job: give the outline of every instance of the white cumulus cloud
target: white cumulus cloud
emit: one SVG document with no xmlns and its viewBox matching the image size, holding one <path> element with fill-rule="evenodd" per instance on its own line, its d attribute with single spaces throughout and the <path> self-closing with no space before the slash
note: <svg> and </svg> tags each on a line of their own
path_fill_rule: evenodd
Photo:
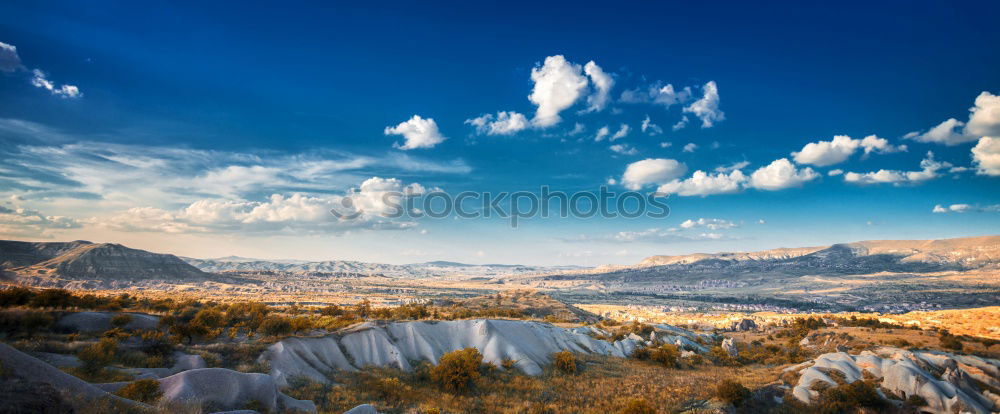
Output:
<svg viewBox="0 0 1000 414">
<path fill-rule="evenodd" d="M 393 145 L 399 149 L 408 150 L 422 148 L 431 148 L 447 139 L 440 132 L 436 123 L 433 118 L 423 118 L 418 115 L 413 115 L 410 119 L 401 123 L 394 127 L 387 127 L 383 130 L 385 135 L 400 135 L 404 137 L 404 142 L 401 146 L 397 143 Z"/>
<path fill-rule="evenodd" d="M 475 118 L 466 120 L 464 123 L 475 126 L 477 134 L 494 135 L 512 135 L 527 128 L 529 123 L 525 115 L 512 111 L 499 111 L 496 115 L 490 114 L 485 114 Z"/>
<path fill-rule="evenodd" d="M 537 106 L 536 114 L 532 121 L 536 126 L 544 128 L 555 125 L 561 121 L 559 113 L 573 105 L 587 90 L 588 80 L 583 74 L 580 65 L 569 62 L 562 55 L 548 56 L 542 64 L 532 69 L 531 74 L 531 79 L 534 83 L 534 87 L 528 99 Z"/>
<path fill-rule="evenodd" d="M 801 151 L 792 153 L 795 162 L 801 164 L 808 164 L 818 166 L 828 166 L 840 163 L 846 160 L 860 148 L 863 149 L 865 155 L 872 153 L 886 153 L 903 151 L 907 149 L 905 145 L 901 146 L 892 146 L 886 139 L 871 135 L 859 140 L 845 135 L 837 135 L 830 141 L 821 141 L 806 144 Z"/>
<path fill-rule="evenodd" d="M 933 213 L 963 213 L 974 212 L 979 213 L 1000 212 L 1000 204 L 988 205 L 983 206 L 966 204 L 958 203 L 960 204 L 952 204 L 946 207 L 940 204 L 936 205 L 932 210 Z"/>
<path fill-rule="evenodd" d="M 647 185 L 667 182 L 679 177 L 685 173 L 687 168 L 684 164 L 672 159 L 658 159 L 646 159 L 634 162 L 628 165 L 622 177 L 621 182 L 626 188 L 633 190 L 638 190 Z"/>
<path fill-rule="evenodd" d="M 748 182 L 748 178 L 741 170 L 734 170 L 728 173 L 721 172 L 713 174 L 698 170 L 693 173 L 692 176 L 686 179 L 675 179 L 667 183 L 660 186 L 657 191 L 666 194 L 676 194 L 682 196 L 705 196 L 719 194 L 725 194 L 738 192 Z"/>
<path fill-rule="evenodd" d="M 601 69 L 594 61 L 590 61 L 584 67 L 584 71 L 590 79 L 594 86 L 595 91 L 587 99 L 589 105 L 587 111 L 591 112 L 603 110 L 608 104 L 610 95 L 610 91 L 614 84 L 614 80 L 612 76 Z"/>
<path fill-rule="evenodd" d="M 939 171 L 952 167 L 951 163 L 935 161 L 933 152 L 928 152 L 925 158 L 920 163 L 921 170 L 917 171 L 903 171 L 882 169 L 877 171 L 864 173 L 848 172 L 844 174 L 844 181 L 850 183 L 863 185 L 880 184 L 892 184 L 897 186 L 909 184 L 918 184 L 923 182 L 940 176 Z"/>
<path fill-rule="evenodd" d="M 786 158 L 782 158 L 772 162 L 769 166 L 762 167 L 752 173 L 750 177 L 749 186 L 754 188 L 771 191 L 800 186 L 804 183 L 819 177 L 819 174 L 810 168 L 799 169 Z"/>
<path fill-rule="evenodd" d="M 904 138 L 911 139 L 921 142 L 942 144 L 951 146 L 974 141 L 986 136 L 1000 136 L 1000 97 L 984 90 L 975 99 L 974 106 L 969 109 L 970 113 L 968 122 L 964 122 L 951 118 L 924 132 L 917 131 L 906 134 Z"/>
<path fill-rule="evenodd" d="M 610 130 L 608 126 L 604 126 L 600 128 L 599 128 L 595 136 L 595 141 L 597 142 L 601 141 L 609 135 L 610 135 Z"/>
<path fill-rule="evenodd" d="M 610 150 L 619 154 L 626 155 L 634 155 L 638 154 L 638 150 L 635 148 L 627 144 L 616 144 L 609 147 Z"/>
<path fill-rule="evenodd" d="M 631 129 L 630 125 L 625 124 L 621 124 L 618 130 L 615 134 L 611 136 L 610 141 L 614 141 L 626 137 L 630 133 Z"/>
<path fill-rule="evenodd" d="M 737 227 L 739 226 L 735 223 L 727 220 L 712 218 L 700 218 L 696 220 L 690 219 L 686 220 L 680 224 L 680 227 L 685 229 L 698 228 L 703 227 L 712 230 L 729 229 Z"/>
<path fill-rule="evenodd" d="M 65 84 L 57 86 L 47 78 L 47 75 L 42 71 L 38 69 L 34 69 L 32 72 L 32 77 L 31 81 L 32 85 L 46 90 L 54 95 L 66 98 L 78 98 L 84 96 L 77 86 Z"/>
<path fill-rule="evenodd" d="M 16 72 L 24 67 L 17 52 L 16 46 L 6 43 L 0 42 L 0 71 L 10 73 Z"/>
<path fill-rule="evenodd" d="M 643 133 L 647 133 L 651 136 L 662 134 L 663 132 L 662 128 L 652 122 L 649 116 L 647 114 L 641 124 L 641 130 Z"/>
<path fill-rule="evenodd" d="M 971 149 L 973 161 L 976 165 L 978 174 L 993 176 L 1000 176 L 1000 137 L 981 137 L 976 146 Z"/>
<path fill-rule="evenodd" d="M 970 118 L 965 127 L 965 134 L 978 137 L 985 136 L 1000 136 L 1000 96 L 994 95 L 987 91 L 983 91 L 975 100 L 975 104 L 970 110 Z"/>
<path fill-rule="evenodd" d="M 702 128 L 707 128 L 712 127 L 715 123 L 725 119 L 724 113 L 719 108 L 720 99 L 717 85 L 714 81 L 710 81 L 703 86 L 703 97 L 693 102 L 682 110 L 686 113 L 691 113 L 702 120 Z"/>
</svg>

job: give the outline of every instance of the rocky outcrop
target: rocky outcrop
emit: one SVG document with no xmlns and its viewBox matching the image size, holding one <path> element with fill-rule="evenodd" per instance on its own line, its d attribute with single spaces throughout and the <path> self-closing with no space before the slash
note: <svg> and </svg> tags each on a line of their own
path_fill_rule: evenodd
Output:
<svg viewBox="0 0 1000 414">
<path fill-rule="evenodd" d="M 379 413 L 374 406 L 367 404 L 363 404 L 350 409 L 342 414 L 379 414 Z"/>
<path fill-rule="evenodd" d="M 56 323 L 56 328 L 71 332 L 83 332 L 87 333 L 108 331 L 112 326 L 111 323 L 112 318 L 121 313 L 111 312 L 78 312 L 68 314 L 60 318 Z M 131 320 L 125 327 L 125 329 L 140 329 L 150 330 L 158 328 L 159 317 L 151 315 L 139 313 L 123 313 L 130 316 Z"/>
<path fill-rule="evenodd" d="M 996 383 L 1000 361 L 969 356 L 962 356 L 939 352 L 911 351 L 886 347 L 873 352 L 865 351 L 858 355 L 852 355 L 842 352 L 824 354 L 812 361 L 785 369 L 801 374 L 797 384 L 793 389 L 793 396 L 804 402 L 811 402 L 818 396 L 818 392 L 813 390 L 814 383 L 821 382 L 834 386 L 839 384 L 828 373 L 836 370 L 848 384 L 869 375 L 878 380 L 880 386 L 903 400 L 915 394 L 923 397 L 929 404 L 921 410 L 933 413 L 946 413 L 963 412 L 987 414 L 998 408 L 989 391 L 981 389 L 970 379 L 974 377 L 986 384 Z"/>
<path fill-rule="evenodd" d="M 758 329 L 756 322 L 752 319 L 743 318 L 737 321 L 733 321 L 730 325 L 728 330 L 736 332 L 755 331 Z"/>
<path fill-rule="evenodd" d="M 736 357 L 738 354 L 738 350 L 736 346 L 734 338 L 727 338 L 722 341 L 721 346 L 724 351 L 731 357 Z"/>
<path fill-rule="evenodd" d="M 98 400 L 106 401 L 112 404 L 139 409 L 147 408 L 146 405 L 116 396 L 80 379 L 63 372 L 53 366 L 4 344 L 0 343 L 0 364 L 3 368 L 5 382 L 12 380 L 18 381 L 24 384 L 33 384 L 33 389 L 41 386 L 49 387 L 65 397 L 65 401 L 58 404 L 86 405 Z"/>
<path fill-rule="evenodd" d="M 221 368 L 201 368 L 182 372 L 159 380 L 165 401 L 197 405 L 203 407 L 210 407 L 216 410 L 232 410 L 242 408 L 254 402 L 268 412 L 299 412 L 316 413 L 316 406 L 310 401 L 296 400 L 281 393 L 270 375 L 257 373 L 244 373 Z"/>
<path fill-rule="evenodd" d="M 288 338 L 270 346 L 260 358 L 270 364 L 272 377 L 283 386 L 290 377 L 303 376 L 322 382 L 328 382 L 328 373 L 340 370 L 353 370 L 367 365 L 395 367 L 410 371 L 412 361 L 427 361 L 435 365 L 444 353 L 467 348 L 477 348 L 484 356 L 484 360 L 499 365 L 504 359 L 514 360 L 518 369 L 529 375 L 541 374 L 544 366 L 550 363 L 552 353 L 564 350 L 580 353 L 625 357 L 647 342 L 642 338 L 628 338 L 613 343 L 595 338 L 583 331 L 599 334 L 608 334 L 596 328 L 565 329 L 544 323 L 524 321 L 475 319 L 467 320 L 431 322 L 427 321 L 400 322 L 378 324 L 369 322 L 356 325 L 329 336 L 306 338 Z M 705 349 L 692 339 L 699 335 L 667 325 L 656 325 L 658 330 L 654 333 L 671 343 L 678 342 L 687 347 Z"/>
</svg>

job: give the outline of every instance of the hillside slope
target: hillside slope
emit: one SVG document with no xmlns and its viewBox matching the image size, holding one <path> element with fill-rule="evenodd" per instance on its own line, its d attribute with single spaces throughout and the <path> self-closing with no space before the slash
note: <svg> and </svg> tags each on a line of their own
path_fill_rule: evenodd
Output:
<svg viewBox="0 0 1000 414">
<path fill-rule="evenodd" d="M 204 278 L 208 275 L 173 255 L 154 253 L 111 243 L 94 243 L 83 241 L 63 243 L 36 243 L 9 241 L 1 241 L 0 246 L 0 260 L 4 270 L 22 276 L 83 280 L 134 280 L 138 279 L 183 280 Z"/>
</svg>

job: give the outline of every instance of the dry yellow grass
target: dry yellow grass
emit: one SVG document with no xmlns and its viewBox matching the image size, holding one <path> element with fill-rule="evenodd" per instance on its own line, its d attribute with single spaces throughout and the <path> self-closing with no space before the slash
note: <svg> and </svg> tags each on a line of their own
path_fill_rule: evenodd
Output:
<svg viewBox="0 0 1000 414">
<path fill-rule="evenodd" d="M 595 304 L 578 304 L 577 307 L 599 315 L 609 315 L 614 318 L 680 325 L 705 325 L 721 328 L 728 327 L 731 322 L 745 318 L 754 319 L 759 325 L 778 324 L 800 318 L 805 318 L 813 316 L 826 317 L 834 316 L 848 318 L 852 316 L 859 318 L 871 318 L 886 322 L 903 325 L 915 325 L 925 329 L 936 328 L 945 329 L 956 335 L 967 335 L 1000 340 L 1000 306 L 964 309 L 933 311 L 920 311 L 901 314 L 862 313 L 856 312 L 834 314 L 789 314 L 769 312 L 744 313 L 734 312 L 664 312 L 651 307 L 634 307 L 619 305 Z"/>
<path fill-rule="evenodd" d="M 437 386 L 415 374 L 383 369 L 372 369 L 336 378 L 343 386 L 319 387 L 315 384 L 301 386 L 288 392 L 298 398 L 311 398 L 319 403 L 320 412 L 339 413 L 359 404 L 368 403 L 375 405 L 381 412 L 426 412 L 433 409 L 451 413 L 479 412 L 502 413 L 616 413 L 633 399 L 645 399 L 664 414 L 700 406 L 713 397 L 715 386 L 721 379 L 732 379 L 754 389 L 775 381 L 780 372 L 780 367 L 721 367 L 705 365 L 690 369 L 666 368 L 656 363 L 611 357 L 581 356 L 582 368 L 577 374 L 548 373 L 537 377 L 501 372 L 484 376 L 469 394 L 459 394 L 441 391 Z"/>
</svg>

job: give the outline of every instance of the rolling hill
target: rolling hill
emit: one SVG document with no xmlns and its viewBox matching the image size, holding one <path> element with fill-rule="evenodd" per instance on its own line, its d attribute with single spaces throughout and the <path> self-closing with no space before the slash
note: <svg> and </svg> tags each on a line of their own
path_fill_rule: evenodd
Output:
<svg viewBox="0 0 1000 414">
<path fill-rule="evenodd" d="M 180 280 L 203 279 L 207 274 L 173 255 L 155 253 L 126 247 L 119 244 L 107 243 L 93 243 L 84 241 L 44 243 L 42 242 L 0 241 L 0 262 L 5 272 L 21 277 L 45 278 L 79 280 Z"/>
</svg>

